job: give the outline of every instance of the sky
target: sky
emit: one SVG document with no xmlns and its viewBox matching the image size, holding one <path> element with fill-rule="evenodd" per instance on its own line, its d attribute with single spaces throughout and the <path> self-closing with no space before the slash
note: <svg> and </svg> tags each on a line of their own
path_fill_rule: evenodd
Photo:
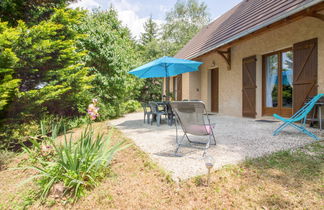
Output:
<svg viewBox="0 0 324 210">
<path fill-rule="evenodd" d="M 173 7 L 177 0 L 79 0 L 79 1 L 70 5 L 71 8 L 75 8 L 79 7 L 85 9 L 91 10 L 95 8 L 99 8 L 104 10 L 108 8 L 112 5 L 118 12 L 119 19 L 123 22 L 122 23 L 130 29 L 134 37 L 139 38 L 140 34 L 144 31 L 143 25 L 148 18 L 152 15 L 153 20 L 159 24 L 162 24 L 164 21 L 166 12 L 170 11 Z M 199 0 L 200 2 L 204 1 L 208 7 L 208 11 L 212 21 L 218 17 L 233 7 L 237 4 L 243 0 Z"/>
</svg>

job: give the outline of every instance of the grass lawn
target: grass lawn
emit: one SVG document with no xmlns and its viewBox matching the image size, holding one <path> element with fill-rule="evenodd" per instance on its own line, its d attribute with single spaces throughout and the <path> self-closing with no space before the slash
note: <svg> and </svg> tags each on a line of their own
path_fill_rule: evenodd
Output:
<svg viewBox="0 0 324 210">
<path fill-rule="evenodd" d="M 250 160 L 238 165 L 229 165 L 212 173 L 210 186 L 206 186 L 206 176 L 199 176 L 179 183 L 173 182 L 168 174 L 151 161 L 149 157 L 134 145 L 118 153 L 112 163 L 112 173 L 98 186 L 89 192 L 75 204 L 67 204 L 64 208 L 81 209 L 106 209 L 110 208 L 125 209 L 206 209 L 224 208 L 243 209 L 249 208 L 268 209 L 291 209 L 295 208 L 306 209 L 323 209 L 324 191 L 324 142 L 322 141 L 297 150 L 279 152 L 262 158 Z M 24 164 L 25 154 L 13 155 L 9 153 L 0 153 L 0 209 L 21 209 L 25 207 L 33 209 L 40 209 L 39 202 L 35 201 L 34 184 L 19 186 L 18 184 L 36 172 L 29 170 L 14 170 L 10 169 Z M 106 122 L 93 124 L 96 131 L 108 133 Z M 113 138 L 115 142 L 127 138 L 119 131 L 114 129 Z M 56 203 L 50 200 L 41 207 L 63 208 L 61 203 Z M 81 129 L 74 129 L 75 135 L 79 135 Z"/>
</svg>

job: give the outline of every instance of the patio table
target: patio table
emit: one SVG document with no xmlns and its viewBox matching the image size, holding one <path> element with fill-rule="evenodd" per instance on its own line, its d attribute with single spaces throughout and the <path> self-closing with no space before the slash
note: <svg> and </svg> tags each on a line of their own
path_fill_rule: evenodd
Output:
<svg viewBox="0 0 324 210">
<path fill-rule="evenodd" d="M 153 105 L 151 106 L 152 112 L 152 119 L 151 124 L 153 120 L 154 121 L 158 121 L 157 122 L 158 127 L 160 124 L 160 120 L 157 119 L 157 115 L 159 112 L 159 116 L 163 116 L 164 114 L 165 118 L 168 116 L 167 109 L 167 107 L 165 103 L 160 101 L 152 101 L 149 103 Z"/>
<path fill-rule="evenodd" d="M 160 102 L 154 102 L 159 105 L 157 106 L 164 107 L 165 107 L 166 103 L 163 101 L 158 101 Z"/>
<path fill-rule="evenodd" d="M 158 104 L 159 108 L 163 108 L 158 110 L 163 111 L 165 111 L 167 113 L 168 123 L 169 126 L 173 126 L 172 125 L 174 121 L 174 118 L 175 116 L 172 110 L 170 103 L 170 101 L 159 101 L 161 102 L 156 102 L 154 103 Z"/>
</svg>

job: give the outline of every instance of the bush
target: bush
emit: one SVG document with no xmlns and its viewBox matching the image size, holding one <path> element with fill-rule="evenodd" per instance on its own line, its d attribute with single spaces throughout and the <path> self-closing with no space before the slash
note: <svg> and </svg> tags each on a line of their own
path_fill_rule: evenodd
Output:
<svg viewBox="0 0 324 210">
<path fill-rule="evenodd" d="M 14 29 L 8 27 L 6 22 L 0 22 L 0 94 L 0 114 L 5 107 L 12 99 L 19 85 L 20 80 L 13 77 L 14 73 L 13 69 L 19 60 L 13 51 L 12 48 L 15 42 L 17 42 L 20 33 L 18 30 Z"/>
<path fill-rule="evenodd" d="M 64 143 L 58 145 L 54 140 L 55 134 L 41 143 L 32 139 L 31 140 L 35 148 L 31 149 L 25 148 L 28 153 L 37 160 L 31 167 L 40 173 L 30 179 L 41 177 L 37 180 L 41 190 L 41 198 L 44 199 L 51 193 L 53 196 L 58 197 L 65 196 L 69 197 L 74 201 L 79 198 L 84 194 L 85 190 L 93 188 L 109 171 L 109 165 L 115 153 L 120 150 L 127 147 L 128 145 L 124 146 L 125 141 L 122 141 L 112 146 L 110 144 L 110 137 L 104 138 L 102 134 L 100 134 L 95 137 L 92 129 L 87 128 L 83 132 L 80 138 L 73 143 L 72 135 L 68 140 L 65 135 Z"/>
<path fill-rule="evenodd" d="M 141 108 L 141 103 L 135 100 L 130 100 L 122 104 L 122 109 L 123 113 L 128 113 L 136 111 L 140 108 Z"/>
<path fill-rule="evenodd" d="M 0 114 L 6 118 L 24 119 L 25 114 L 31 117 L 29 118 L 39 119 L 45 114 L 59 115 L 68 117 L 75 116 L 79 116 L 85 113 L 86 105 L 91 101 L 91 96 L 89 92 L 92 87 L 91 84 L 94 77 L 89 69 L 82 60 L 88 52 L 77 48 L 78 40 L 86 34 L 81 34 L 74 29 L 75 25 L 79 24 L 85 13 L 75 10 L 69 10 L 61 9 L 56 11 L 49 20 L 43 21 L 36 25 L 30 27 L 20 20 L 16 28 L 7 27 L 6 23 L 0 22 L 0 34 L 3 30 L 5 35 L 0 35 L 0 53 L 5 55 L 0 57 L 0 92 L 3 88 L 6 91 L 4 95 L 0 97 Z"/>
<path fill-rule="evenodd" d="M 57 134 L 57 135 L 64 134 L 65 130 L 70 130 L 74 128 L 80 127 L 80 126 L 85 124 L 89 122 L 89 118 L 87 116 L 83 116 L 70 118 L 65 118 L 61 116 L 50 115 L 46 115 L 46 116 L 42 118 L 41 123 L 40 121 L 41 128 L 40 132 L 45 135 L 50 134 L 54 127 L 58 127 L 55 129 L 58 129 Z M 44 128 L 45 132 L 43 130 Z"/>
<path fill-rule="evenodd" d="M 30 137 L 45 135 L 51 135 L 53 127 L 57 127 L 58 131 L 57 135 L 63 134 L 65 130 L 70 130 L 85 124 L 89 121 L 87 116 L 70 118 L 64 118 L 60 116 L 51 115 L 47 115 L 39 121 L 33 120 L 26 122 L 18 120 L 12 121 L 9 118 L 1 123 L 0 130 L 0 150 L 6 150 L 17 151 L 21 149 L 21 144 L 30 145 L 29 141 Z"/>
<path fill-rule="evenodd" d="M 129 100 L 136 99 L 139 95 L 144 82 L 129 74 L 128 71 L 140 65 L 141 62 L 139 54 L 136 48 L 136 42 L 132 39 L 131 34 L 128 28 L 123 26 L 121 22 L 118 19 L 117 12 L 111 8 L 106 11 L 102 11 L 96 10 L 88 14 L 82 23 L 78 25 L 79 34 L 87 34 L 87 36 L 81 38 L 79 46 L 80 50 L 85 50 L 89 52 L 84 58 L 87 67 L 89 67 L 94 74 L 95 77 L 91 84 L 94 88 L 89 91 L 97 98 L 102 105 L 100 107 L 100 119 L 105 120 L 108 118 L 114 118 L 122 115 L 123 112 L 121 104 Z"/>
<path fill-rule="evenodd" d="M 2 123 L 1 127 L 0 128 L 0 150 L 4 150 L 5 149 L 13 151 L 18 151 L 21 147 L 20 145 L 27 141 L 29 136 L 35 136 L 40 133 L 40 128 L 39 124 L 35 121 L 31 121 L 27 123 L 14 123 L 10 122 Z"/>
<path fill-rule="evenodd" d="M 144 86 L 141 91 L 141 95 L 139 98 L 139 100 L 144 102 L 155 101 L 161 101 L 162 93 L 162 85 L 163 81 L 162 79 L 152 78 L 148 78 L 144 80 Z"/>
</svg>

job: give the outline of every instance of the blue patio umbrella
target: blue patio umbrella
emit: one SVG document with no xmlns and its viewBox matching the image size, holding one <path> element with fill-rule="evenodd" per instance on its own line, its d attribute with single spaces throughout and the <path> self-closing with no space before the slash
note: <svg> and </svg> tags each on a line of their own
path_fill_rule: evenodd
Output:
<svg viewBox="0 0 324 210">
<path fill-rule="evenodd" d="M 128 72 L 129 73 L 134 75 L 140 78 L 154 78 L 169 77 L 178 75 L 184 73 L 188 72 L 197 71 L 199 66 L 203 63 L 199 62 L 190 60 L 181 59 L 165 56 L 160 58 L 143 65 Z"/>
</svg>

